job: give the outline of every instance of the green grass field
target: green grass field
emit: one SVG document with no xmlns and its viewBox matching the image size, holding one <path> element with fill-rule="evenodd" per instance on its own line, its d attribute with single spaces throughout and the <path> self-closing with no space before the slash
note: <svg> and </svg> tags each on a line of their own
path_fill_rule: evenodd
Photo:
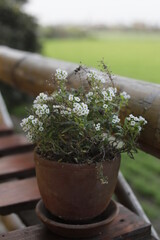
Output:
<svg viewBox="0 0 160 240">
<path fill-rule="evenodd" d="M 104 59 L 114 74 L 122 75 L 155 83 L 160 83 L 160 34 L 141 34 L 137 35 L 133 34 L 102 34 L 91 38 L 79 40 L 80 39 L 71 39 L 43 40 L 42 43 L 43 46 L 42 53 L 46 56 L 73 62 L 79 63 L 81 62 L 89 66 L 97 67 L 100 60 Z M 121 169 L 126 178 L 134 190 L 146 212 L 159 232 L 160 234 L 160 227 L 159 223 L 160 219 L 159 212 L 160 214 L 160 194 L 159 190 L 160 184 L 160 161 L 157 159 L 140 151 L 135 157 L 135 160 L 128 159 L 127 155 L 122 155 L 122 160 Z"/>
<path fill-rule="evenodd" d="M 97 66 L 98 62 L 104 58 L 105 64 L 106 62 L 114 74 L 117 74 L 156 83 L 160 83 L 160 34 L 156 36 L 155 35 L 131 37 L 128 33 L 126 36 L 120 36 L 114 35 L 112 38 L 109 34 L 109 37 L 104 39 L 102 38 L 97 38 L 78 40 L 74 40 L 70 39 L 66 40 L 58 39 L 60 40 L 47 40 L 43 41 L 43 48 L 42 53 L 47 56 L 65 60 L 79 63 L 81 62 L 87 65 L 92 66 Z"/>
</svg>

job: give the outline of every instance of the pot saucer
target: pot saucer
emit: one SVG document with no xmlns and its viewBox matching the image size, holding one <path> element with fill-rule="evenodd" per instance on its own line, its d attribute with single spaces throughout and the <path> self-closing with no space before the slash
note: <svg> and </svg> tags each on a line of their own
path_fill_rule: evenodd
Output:
<svg viewBox="0 0 160 240">
<path fill-rule="evenodd" d="M 46 209 L 42 200 L 40 200 L 37 204 L 36 209 L 36 213 L 37 215 L 44 224 L 54 233 L 61 236 L 75 239 L 82 238 L 91 237 L 99 235 L 103 233 L 104 229 L 117 215 L 119 211 L 118 206 L 115 201 L 111 200 L 108 206 L 104 212 L 100 215 L 98 217 L 94 218 L 91 220 L 85 221 L 85 223 L 73 223 L 66 221 L 63 220 L 55 216 L 51 215 L 49 211 Z"/>
</svg>

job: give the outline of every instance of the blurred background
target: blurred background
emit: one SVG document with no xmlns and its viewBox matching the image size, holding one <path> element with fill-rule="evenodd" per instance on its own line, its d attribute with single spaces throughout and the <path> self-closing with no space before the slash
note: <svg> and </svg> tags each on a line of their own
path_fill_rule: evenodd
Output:
<svg viewBox="0 0 160 240">
<path fill-rule="evenodd" d="M 18 49 L 33 52 L 37 52 L 45 56 L 85 64 L 89 66 L 97 67 L 99 62 L 103 58 L 106 63 L 114 74 L 120 75 L 155 83 L 160 84 L 160 13 L 159 15 L 160 4 L 160 0 L 93 0 L 83 0 L 79 1 L 69 0 L 60 0 L 56 1 L 46 0 L 0 0 L 0 45 L 4 45 Z M 140 151 L 135 156 L 135 161 L 131 160 L 124 154 L 121 169 L 121 170 L 135 192 L 143 207 L 156 229 L 160 233 L 160 178 L 160 161 L 157 159 Z M 27 113 L 26 106 L 31 106 L 32 98 L 4 84 L 0 83 L 0 88 L 14 122 L 17 126 L 17 131 L 20 131 L 18 124 L 21 118 L 25 117 Z"/>
</svg>

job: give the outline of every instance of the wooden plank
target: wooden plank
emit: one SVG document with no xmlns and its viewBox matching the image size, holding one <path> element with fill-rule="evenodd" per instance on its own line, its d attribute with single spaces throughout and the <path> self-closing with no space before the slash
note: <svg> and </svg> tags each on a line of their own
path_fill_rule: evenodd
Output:
<svg viewBox="0 0 160 240">
<path fill-rule="evenodd" d="M 119 172 L 118 176 L 117 187 L 116 185 L 115 193 L 118 199 L 121 203 L 132 211 L 134 212 L 143 219 L 150 224 L 151 224 L 150 221 L 143 210 L 140 204 L 131 188 L 123 176 L 121 172 Z M 156 231 L 152 225 L 151 231 L 154 238 L 159 239 L 158 235 Z"/>
<path fill-rule="evenodd" d="M 105 228 L 104 233 L 96 237 L 88 238 L 84 238 L 84 240 L 112 240 L 110 239 L 119 240 L 128 239 L 145 240 L 150 239 L 150 225 L 146 223 L 139 217 L 121 205 L 119 205 L 119 207 L 120 211 L 118 216 Z M 63 237 L 59 237 L 55 235 L 48 230 L 41 224 L 39 225 L 32 226 L 21 230 L 14 231 L 10 233 L 0 235 L 0 240 L 15 240 L 19 239 L 24 240 L 37 240 L 35 239 L 42 240 L 63 240 L 68 239 Z"/>
<path fill-rule="evenodd" d="M 0 137 L 0 156 L 9 155 L 9 154 L 18 153 L 26 151 L 33 150 L 33 148 L 34 146 L 30 143 L 28 141 L 25 136 L 24 136 L 20 134 L 14 134 L 12 135 Z"/>
<path fill-rule="evenodd" d="M 0 160 L 0 180 L 1 180 L 13 177 L 22 177 L 27 176 L 34 173 L 34 156 L 33 151 L 31 152 L 29 152 L 21 154 L 17 154 L 9 156 L 2 157 Z"/>
<path fill-rule="evenodd" d="M 36 179 L 34 176 L 33 178 L 29 178 L 21 180 L 17 180 L 10 182 L 1 183 L 0 186 L 0 213 L 1 215 L 5 215 L 14 212 L 16 212 L 28 209 L 33 209 L 40 198 L 40 195 Z"/>
<path fill-rule="evenodd" d="M 51 91 L 55 90 L 56 86 L 54 79 L 50 78 L 52 73 L 54 77 L 55 72 L 57 68 L 62 68 L 68 71 L 69 75 L 68 80 L 68 86 L 77 88 L 83 83 L 84 87 L 86 84 L 86 72 L 82 71 L 81 70 L 81 74 L 75 74 L 74 70 L 79 65 L 71 63 L 43 57 L 37 54 L 31 54 L 17 50 L 5 47 L 0 47 L 0 78 L 7 83 L 15 86 L 21 90 L 31 93 L 35 95 L 42 91 Z M 129 101 L 129 106 L 123 114 L 128 115 L 131 111 L 136 115 L 143 115 L 147 119 L 148 123 L 145 128 L 143 132 L 140 140 L 141 148 L 150 153 L 160 158 L 160 113 L 159 109 L 160 103 L 160 85 L 131 79 L 125 77 L 115 76 L 114 81 L 116 86 L 123 91 L 127 91 L 131 96 L 131 101 Z M 46 79 L 50 80 L 50 84 L 46 84 Z"/>
<path fill-rule="evenodd" d="M 13 133 L 13 129 L 8 127 L 9 126 L 5 126 L 7 125 L 3 123 L 2 125 L 0 122 L 0 136 L 8 135 Z M 0 121 L 1 121 L 1 120 L 0 119 Z"/>
</svg>

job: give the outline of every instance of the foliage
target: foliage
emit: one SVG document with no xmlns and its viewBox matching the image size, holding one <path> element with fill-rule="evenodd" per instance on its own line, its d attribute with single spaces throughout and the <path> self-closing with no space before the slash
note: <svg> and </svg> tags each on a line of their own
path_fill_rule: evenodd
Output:
<svg viewBox="0 0 160 240">
<path fill-rule="evenodd" d="M 1 30 L 0 39 L 0 45 L 5 45 L 14 48 L 33 52 L 41 50 L 40 49 L 40 45 L 37 36 L 37 25 L 36 20 L 32 17 L 23 12 L 21 8 L 23 4 L 27 2 L 27 0 L 0 0 L 0 32 Z M 29 101 L 30 101 L 30 97 L 27 96 L 16 89 L 8 86 L 7 85 L 0 82 L 0 89 L 5 99 L 8 108 L 11 113 L 14 109 L 14 107 L 25 102 L 25 103 Z"/>
<path fill-rule="evenodd" d="M 72 89 L 68 90 L 66 87 L 67 76 L 67 72 L 59 69 L 56 72 L 55 77 L 58 87 L 57 91 L 51 94 L 40 93 L 40 95 L 34 100 L 33 107 L 31 110 L 31 115 L 27 118 L 23 119 L 21 124 L 29 139 L 36 143 L 40 154 L 50 159 L 55 159 L 59 161 L 74 162 L 74 163 L 93 162 L 103 161 L 107 159 L 113 159 L 115 155 L 123 152 L 127 152 L 133 158 L 133 152 L 136 152 L 136 143 L 143 126 L 148 122 L 142 117 L 135 117 L 131 114 L 123 121 L 120 117 L 120 112 L 127 104 L 130 97 L 126 92 L 117 92 L 117 90 L 114 86 L 105 88 L 104 85 L 108 77 L 113 84 L 110 72 L 109 72 L 107 67 L 103 64 L 103 69 L 105 72 L 101 75 L 93 71 L 86 70 L 86 80 L 89 86 L 89 93 L 83 85 L 78 89 Z"/>
<path fill-rule="evenodd" d="M 1 28 L 0 43 L 2 45 L 6 45 L 17 49 L 29 51 L 34 52 L 38 50 L 40 46 L 38 42 L 37 35 L 37 25 L 36 21 L 33 17 L 28 15 L 21 10 L 21 4 L 26 1 L 12 1 L 12 3 L 8 0 L 4 1 L 0 0 L 0 30 Z"/>
<path fill-rule="evenodd" d="M 40 29 L 40 36 L 43 38 L 55 39 L 56 38 L 65 38 L 63 39 L 70 38 L 74 38 L 78 39 L 87 37 L 89 35 L 87 29 L 79 27 L 69 26 L 41 26 Z"/>
</svg>

